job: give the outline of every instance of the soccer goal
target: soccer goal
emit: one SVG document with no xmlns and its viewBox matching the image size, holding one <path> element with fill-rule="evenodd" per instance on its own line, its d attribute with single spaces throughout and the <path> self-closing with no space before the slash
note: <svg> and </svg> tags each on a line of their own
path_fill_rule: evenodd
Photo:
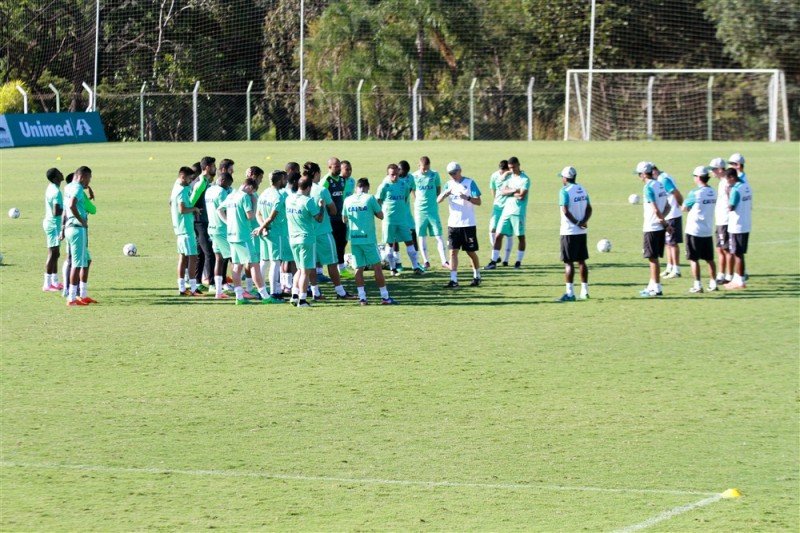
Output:
<svg viewBox="0 0 800 533">
<path fill-rule="evenodd" d="M 572 69 L 567 71 L 565 93 L 564 140 L 768 140 L 772 142 L 790 139 L 785 77 L 782 71 L 771 69 L 660 69 L 648 70 L 626 69 Z"/>
</svg>

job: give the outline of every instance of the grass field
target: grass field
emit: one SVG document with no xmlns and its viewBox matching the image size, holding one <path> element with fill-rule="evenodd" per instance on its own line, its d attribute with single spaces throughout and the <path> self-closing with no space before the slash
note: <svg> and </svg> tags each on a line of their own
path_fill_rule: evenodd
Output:
<svg viewBox="0 0 800 533">
<path fill-rule="evenodd" d="M 21 219 L 0 218 L 0 337 L 0 529 L 4 531 L 264 530 L 797 531 L 800 527 L 800 433 L 798 397 L 800 337 L 800 152 L 798 144 L 731 143 L 337 143 L 123 144 L 0 150 L 0 212 L 18 206 Z M 429 155 L 442 174 L 447 161 L 457 159 L 488 195 L 487 181 L 498 160 L 516 154 L 533 180 L 528 219 L 529 247 L 522 272 L 506 269 L 485 273 L 482 288 L 446 291 L 447 273 L 438 268 L 423 277 L 390 278 L 390 292 L 402 305 L 385 307 L 330 301 L 303 311 L 286 305 L 237 307 L 225 302 L 175 297 L 175 247 L 167 201 L 178 167 L 208 155 L 235 159 L 237 183 L 251 163 L 270 171 L 290 160 L 323 162 L 332 155 L 352 160 L 357 177 L 381 178 L 387 162 Z M 746 291 L 691 295 L 687 264 L 682 279 L 666 281 L 662 300 L 639 299 L 649 273 L 641 254 L 641 206 L 627 205 L 627 196 L 642 189 L 632 170 L 640 159 L 653 160 L 676 177 L 683 193 L 692 188 L 689 175 L 695 166 L 737 151 L 744 153 L 755 202 Z M 85 163 L 92 168 L 99 212 L 91 224 L 92 273 L 89 292 L 101 304 L 67 310 L 60 295 L 40 291 L 46 249 L 41 228 L 46 168 L 57 165 L 66 173 Z M 575 166 L 595 205 L 588 240 L 611 239 L 612 253 L 590 252 L 591 301 L 555 305 L 564 288 L 558 246 L 557 172 L 568 163 Z M 479 211 L 480 257 L 487 260 L 488 197 Z M 120 250 L 127 241 L 137 243 L 140 257 L 125 257 Z M 722 491 L 736 487 L 742 498 L 721 498 Z M 368 275 L 368 290 L 373 301 L 378 294 Z"/>
</svg>

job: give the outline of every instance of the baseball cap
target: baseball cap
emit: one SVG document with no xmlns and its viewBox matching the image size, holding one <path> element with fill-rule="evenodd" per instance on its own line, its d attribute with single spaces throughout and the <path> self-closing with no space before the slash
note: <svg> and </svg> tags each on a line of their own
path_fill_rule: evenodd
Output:
<svg viewBox="0 0 800 533">
<path fill-rule="evenodd" d="M 447 164 L 446 170 L 448 174 L 451 174 L 457 171 L 461 171 L 461 165 L 457 162 L 454 161 Z"/>
<path fill-rule="evenodd" d="M 733 153 L 729 158 L 729 163 L 743 164 L 745 163 L 745 159 L 743 155 L 739 153 Z"/>
<path fill-rule="evenodd" d="M 558 175 L 560 177 L 568 179 L 575 179 L 577 174 L 577 172 L 575 168 L 571 166 L 565 166 Z"/>
<path fill-rule="evenodd" d="M 635 173 L 638 174 L 644 173 L 648 174 L 652 172 L 653 168 L 653 164 L 649 162 L 645 161 L 640 161 L 637 165 Z"/>
<path fill-rule="evenodd" d="M 709 164 L 709 167 L 713 169 L 723 169 L 726 167 L 726 163 L 724 159 L 723 159 L 719 157 L 711 160 Z"/>
<path fill-rule="evenodd" d="M 708 167 L 702 166 L 696 166 L 693 172 L 694 177 L 695 176 L 700 176 L 707 175 L 708 173 Z"/>
</svg>

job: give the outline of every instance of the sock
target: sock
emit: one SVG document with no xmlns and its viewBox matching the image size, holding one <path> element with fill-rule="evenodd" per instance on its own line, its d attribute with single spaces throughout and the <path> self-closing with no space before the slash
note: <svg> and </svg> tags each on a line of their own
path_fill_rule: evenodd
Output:
<svg viewBox="0 0 800 533">
<path fill-rule="evenodd" d="M 436 236 L 437 245 L 437 249 L 439 253 L 441 260 L 442 264 L 448 263 L 447 255 L 446 255 L 444 239 L 440 236 Z"/>
<path fill-rule="evenodd" d="M 265 260 L 267 259 L 262 259 L 260 262 L 260 272 L 261 270 L 262 279 L 268 279 L 267 277 L 267 273 L 269 266 L 272 262 Z"/>
<path fill-rule="evenodd" d="M 387 252 L 386 256 L 388 260 L 389 264 L 390 270 L 395 270 L 396 268 L 396 263 L 394 254 L 391 248 L 387 248 Z M 387 243 L 387 247 L 391 247 L 391 245 Z"/>
<path fill-rule="evenodd" d="M 79 293 L 81 298 L 84 298 L 88 296 L 88 292 L 87 283 L 85 282 L 79 282 Z"/>
<path fill-rule="evenodd" d="M 574 284 L 572 283 L 566 283 L 566 295 L 569 296 L 574 296 Z"/>
<path fill-rule="evenodd" d="M 732 275 L 728 274 L 727 273 L 724 277 L 724 279 L 727 283 L 728 282 L 732 280 Z"/>
<path fill-rule="evenodd" d="M 744 281 L 742 277 L 738 274 L 734 274 L 732 278 L 731 282 L 735 284 L 744 284 Z"/>
<path fill-rule="evenodd" d="M 492 231 L 490 231 L 489 236 L 490 247 L 493 248 L 495 243 L 496 237 L 496 232 Z"/>
<path fill-rule="evenodd" d="M 396 251 L 392 250 L 393 257 L 397 265 L 401 265 L 402 261 L 401 260 L 401 255 L 399 249 Z"/>
<path fill-rule="evenodd" d="M 345 296 L 346 292 L 342 285 L 341 284 L 339 285 L 334 287 L 335 290 L 338 296 Z"/>
<path fill-rule="evenodd" d="M 419 268 L 418 261 L 418 255 L 415 246 L 412 245 L 407 247 L 407 251 L 409 258 L 411 262 L 412 269 L 416 269 Z"/>
<path fill-rule="evenodd" d="M 258 292 L 262 299 L 267 299 L 269 296 L 266 285 L 261 286 L 263 287 L 258 288 Z"/>
<path fill-rule="evenodd" d="M 51 273 L 50 276 L 50 285 L 53 286 L 57 286 L 58 284 L 58 274 L 56 273 Z"/>
<path fill-rule="evenodd" d="M 480 279 L 480 270 L 478 269 L 473 268 L 473 278 Z"/>
<path fill-rule="evenodd" d="M 491 256 L 491 261 L 494 262 L 498 262 L 500 257 L 500 251 L 498 250 L 492 249 Z"/>
<path fill-rule="evenodd" d="M 286 286 L 291 289 L 292 286 L 293 288 L 294 282 L 294 274 L 290 272 L 286 274 L 286 278 L 287 282 Z"/>
<path fill-rule="evenodd" d="M 677 274 L 681 273 L 680 272 L 680 266 L 678 265 L 673 265 L 672 271 Z"/>
<path fill-rule="evenodd" d="M 672 271 L 673 266 L 671 263 L 667 263 L 665 269 L 664 268 L 664 273 L 666 274 Z"/>
<path fill-rule="evenodd" d="M 389 297 L 389 295 L 388 288 L 384 286 L 379 288 L 380 294 L 382 299 L 388 299 Z"/>
<path fill-rule="evenodd" d="M 76 285 L 70 285 L 69 287 L 68 300 L 70 302 L 74 301 L 76 297 L 77 293 L 77 289 L 78 289 Z"/>
<path fill-rule="evenodd" d="M 45 272 L 44 277 L 43 288 L 46 289 L 51 285 L 51 278 L 50 274 L 46 273 Z"/>
<path fill-rule="evenodd" d="M 221 276 L 214 276 L 215 286 L 215 294 L 216 296 L 220 296 L 223 292 L 223 276 L 219 275 Z"/>
<path fill-rule="evenodd" d="M 453 271 L 451 271 L 450 274 L 451 281 L 455 282 L 459 281 L 457 279 L 457 272 Z"/>
<path fill-rule="evenodd" d="M 63 284 L 65 287 L 69 287 L 70 262 L 68 258 L 63 262 L 62 266 L 62 270 Z"/>
<path fill-rule="evenodd" d="M 362 300 L 366 300 L 366 294 L 365 287 L 357 287 L 357 291 L 359 299 Z"/>
<path fill-rule="evenodd" d="M 185 280 L 183 277 L 181 277 L 177 279 L 179 290 L 180 293 L 185 292 L 186 289 Z"/>
<path fill-rule="evenodd" d="M 717 286 L 717 280 L 712 278 L 709 282 L 709 288 L 716 288 Z"/>
<path fill-rule="evenodd" d="M 517 256 L 517 262 L 519 262 L 521 263 L 523 258 L 525 254 L 525 251 L 519 251 L 518 249 Z"/>
<path fill-rule="evenodd" d="M 662 292 L 662 287 L 660 282 L 656 282 L 655 285 L 655 291 L 658 292 Z"/>
<path fill-rule="evenodd" d="M 270 261 L 269 278 L 270 286 L 270 290 L 271 294 L 280 294 L 282 291 L 281 284 L 281 280 L 283 276 L 280 270 L 280 263 L 277 261 Z"/>
<path fill-rule="evenodd" d="M 509 237 L 506 242 L 505 246 L 504 255 L 504 262 L 508 262 L 511 252 L 513 245 L 513 243 L 511 237 Z"/>
<path fill-rule="evenodd" d="M 699 279 L 695 279 L 693 282 L 693 288 L 700 289 L 701 287 L 701 280 Z"/>
<path fill-rule="evenodd" d="M 253 282 L 252 278 L 248 277 L 246 280 L 246 288 L 247 292 L 252 293 L 253 289 Z"/>
<path fill-rule="evenodd" d="M 197 289 L 197 282 L 195 278 L 191 278 L 190 281 L 190 289 L 193 294 Z"/>
<path fill-rule="evenodd" d="M 419 238 L 420 244 L 420 252 L 422 256 L 423 263 L 427 263 L 429 262 L 428 255 L 427 250 L 428 252 L 427 243 L 427 238 L 425 237 L 421 237 Z"/>
<path fill-rule="evenodd" d="M 588 295 L 588 283 L 581 283 L 581 295 Z"/>
<path fill-rule="evenodd" d="M 234 289 L 235 295 L 237 300 L 241 300 L 244 299 L 244 290 L 241 286 L 235 286 Z"/>
<path fill-rule="evenodd" d="M 311 287 L 313 296 L 318 297 L 322 294 L 321 293 L 318 285 L 312 285 Z"/>
</svg>

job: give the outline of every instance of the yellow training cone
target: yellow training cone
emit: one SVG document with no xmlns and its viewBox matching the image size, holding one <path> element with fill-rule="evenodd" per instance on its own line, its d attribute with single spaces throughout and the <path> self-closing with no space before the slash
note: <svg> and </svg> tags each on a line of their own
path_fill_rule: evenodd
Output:
<svg viewBox="0 0 800 533">
<path fill-rule="evenodd" d="M 723 498 L 737 498 L 741 497 L 741 494 L 739 490 L 735 488 L 731 488 L 727 490 L 722 494 Z"/>
</svg>

